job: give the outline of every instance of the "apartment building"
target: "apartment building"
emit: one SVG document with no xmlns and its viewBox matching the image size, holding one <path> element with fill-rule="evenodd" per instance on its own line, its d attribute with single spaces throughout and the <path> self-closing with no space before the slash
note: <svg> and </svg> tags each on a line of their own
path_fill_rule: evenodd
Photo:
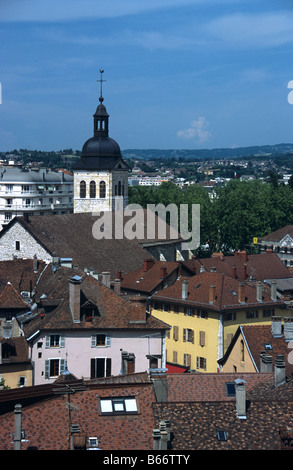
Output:
<svg viewBox="0 0 293 470">
<path fill-rule="evenodd" d="M 16 216 L 31 215 L 60 214 L 69 213 L 73 212 L 73 176 L 68 172 L 61 170 L 49 170 L 45 168 L 35 169 L 25 169 L 20 165 L 8 164 L 0 167 L 0 224 L 2 228 L 11 220 Z"/>
</svg>

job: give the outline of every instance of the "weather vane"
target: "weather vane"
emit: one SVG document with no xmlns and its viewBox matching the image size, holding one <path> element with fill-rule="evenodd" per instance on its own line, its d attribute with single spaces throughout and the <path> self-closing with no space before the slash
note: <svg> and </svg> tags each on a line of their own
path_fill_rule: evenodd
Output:
<svg viewBox="0 0 293 470">
<path fill-rule="evenodd" d="M 101 75 L 100 79 L 96 81 L 100 82 L 100 101 L 103 101 L 102 92 L 102 83 L 106 81 L 107 80 L 103 80 L 102 75 L 103 77 L 102 73 L 103 75 L 104 71 L 105 70 L 101 69 L 99 71 Z"/>
</svg>

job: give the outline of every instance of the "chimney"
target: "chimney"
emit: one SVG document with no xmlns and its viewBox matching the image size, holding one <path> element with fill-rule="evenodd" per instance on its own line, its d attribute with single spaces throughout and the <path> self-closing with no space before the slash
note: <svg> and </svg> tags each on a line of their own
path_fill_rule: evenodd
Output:
<svg viewBox="0 0 293 470">
<path fill-rule="evenodd" d="M 132 324 L 145 324 L 147 319 L 146 304 L 147 300 L 145 296 L 131 296 L 133 297 L 129 297 L 129 302 L 130 300 L 131 305 L 129 309 L 129 322 Z"/>
<path fill-rule="evenodd" d="M 117 273 L 117 279 L 120 279 L 122 282 L 123 278 L 122 270 L 118 270 Z"/>
<path fill-rule="evenodd" d="M 265 353 L 265 351 L 262 351 L 260 354 L 260 372 L 271 372 L 273 371 L 272 364 L 272 356 Z"/>
<path fill-rule="evenodd" d="M 281 317 L 272 317 L 271 328 L 271 332 L 274 337 L 278 337 L 282 336 L 282 321 Z"/>
<path fill-rule="evenodd" d="M 166 267 L 165 266 L 161 266 L 160 269 L 160 278 L 162 279 L 166 277 L 167 271 Z"/>
<path fill-rule="evenodd" d="M 153 432 L 152 437 L 153 435 L 153 450 L 160 450 L 160 440 L 161 442 L 160 430 L 158 429 L 154 429 Z"/>
<path fill-rule="evenodd" d="M 236 411 L 239 419 L 246 419 L 246 394 L 245 381 L 241 379 L 237 379 L 233 382 L 235 382 L 236 400 Z"/>
<path fill-rule="evenodd" d="M 150 259 L 145 259 L 144 262 L 144 272 L 146 272 L 154 265 L 155 261 L 153 259 L 149 258 Z"/>
<path fill-rule="evenodd" d="M 280 354 L 277 354 L 275 362 L 275 385 L 276 387 L 285 383 L 286 381 L 286 377 L 285 362 L 284 355 Z"/>
<path fill-rule="evenodd" d="M 211 285 L 209 288 L 209 302 L 210 304 L 214 302 L 215 300 L 215 285 Z"/>
<path fill-rule="evenodd" d="M 271 285 L 271 298 L 274 302 L 275 301 L 277 300 L 276 287 L 276 281 L 274 280 L 272 280 Z"/>
<path fill-rule="evenodd" d="M 168 438 L 168 434 L 166 424 L 166 422 L 162 420 L 159 424 L 160 436 L 161 443 L 160 448 L 160 450 L 167 450 Z"/>
<path fill-rule="evenodd" d="M 289 317 L 285 317 L 284 320 L 284 333 L 285 341 L 292 341 L 293 339 L 293 318 Z"/>
<path fill-rule="evenodd" d="M 82 280 L 81 276 L 75 276 L 69 279 L 69 303 L 72 316 L 74 324 L 75 323 L 79 323 L 80 321 L 80 287 Z"/>
<path fill-rule="evenodd" d="M 238 299 L 240 303 L 245 303 L 245 284 L 244 282 L 240 282 L 239 284 L 238 291 Z"/>
<path fill-rule="evenodd" d="M 182 300 L 185 300 L 188 296 L 188 284 L 187 280 L 183 280 L 182 285 Z"/>
<path fill-rule="evenodd" d="M 111 280 L 111 276 L 110 272 L 102 272 L 102 284 L 109 288 L 110 288 Z"/>
<path fill-rule="evenodd" d="M 233 266 L 232 269 L 232 276 L 235 280 L 237 276 L 236 273 L 236 266 Z"/>
<path fill-rule="evenodd" d="M 16 404 L 14 408 L 14 417 L 15 421 L 14 432 L 14 450 L 21 450 L 21 438 L 22 418 L 22 405 L 20 404 Z"/>
<path fill-rule="evenodd" d="M 114 282 L 114 292 L 118 295 L 122 294 L 121 293 L 121 279 L 115 279 Z"/>
<path fill-rule="evenodd" d="M 247 275 L 246 266 L 246 265 L 245 263 L 242 267 L 242 274 L 243 280 L 245 280 Z"/>
<path fill-rule="evenodd" d="M 38 256 L 34 255 L 33 262 L 33 270 L 35 274 L 38 270 L 38 262 L 37 257 Z"/>
<path fill-rule="evenodd" d="M 256 291 L 256 298 L 258 302 L 262 302 L 262 285 L 261 281 L 258 281 Z"/>
</svg>

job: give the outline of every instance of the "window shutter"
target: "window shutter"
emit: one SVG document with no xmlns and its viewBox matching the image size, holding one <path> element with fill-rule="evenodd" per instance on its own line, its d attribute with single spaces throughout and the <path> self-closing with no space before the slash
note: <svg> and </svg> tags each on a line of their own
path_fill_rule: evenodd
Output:
<svg viewBox="0 0 293 470">
<path fill-rule="evenodd" d="M 65 336 L 64 335 L 60 335 L 60 347 L 65 347 Z"/>
<path fill-rule="evenodd" d="M 178 362 L 178 355 L 177 351 L 173 351 L 173 362 L 176 363 Z"/>
<path fill-rule="evenodd" d="M 91 347 L 96 347 L 96 335 L 92 335 L 91 338 Z"/>
<path fill-rule="evenodd" d="M 204 370 L 206 370 L 206 367 L 207 361 L 204 357 L 203 366 Z"/>
<path fill-rule="evenodd" d="M 64 372 L 65 368 L 65 359 L 60 359 L 60 372 L 59 372 L 60 374 Z"/>
<path fill-rule="evenodd" d="M 178 326 L 174 326 L 173 333 L 173 338 L 176 342 L 178 339 Z"/>
<path fill-rule="evenodd" d="M 106 347 L 110 347 L 111 345 L 111 336 L 107 335 L 106 336 Z"/>
<path fill-rule="evenodd" d="M 199 333 L 200 337 L 199 340 L 200 346 L 205 346 L 205 333 L 204 331 L 200 331 Z"/>
<path fill-rule="evenodd" d="M 49 378 L 50 362 L 49 360 L 45 360 L 45 378 L 47 379 Z"/>
<path fill-rule="evenodd" d="M 48 334 L 45 338 L 45 348 L 49 348 L 50 346 L 50 337 Z"/>
<path fill-rule="evenodd" d="M 194 330 L 190 330 L 190 340 L 192 343 L 193 345 L 194 343 Z"/>
<path fill-rule="evenodd" d="M 200 365 L 200 359 L 197 355 L 196 360 L 196 368 L 199 369 Z"/>
<path fill-rule="evenodd" d="M 186 342 L 186 329 L 183 329 L 183 342 Z"/>
<path fill-rule="evenodd" d="M 111 376 L 111 358 L 107 358 L 106 361 L 106 375 L 107 377 Z"/>
</svg>

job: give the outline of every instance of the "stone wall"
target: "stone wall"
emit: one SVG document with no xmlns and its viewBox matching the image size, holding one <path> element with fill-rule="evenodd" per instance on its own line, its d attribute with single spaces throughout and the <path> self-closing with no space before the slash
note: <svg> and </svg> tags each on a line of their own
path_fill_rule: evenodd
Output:
<svg viewBox="0 0 293 470">
<path fill-rule="evenodd" d="M 46 262 L 51 262 L 52 258 L 50 254 L 39 244 L 37 242 L 20 224 L 17 222 L 9 228 L 2 236 L 0 239 L 0 260 L 10 260 L 14 258 L 26 258 L 33 259 L 36 254 L 37 258 Z M 19 247 L 18 245 L 16 242 L 19 242 Z"/>
</svg>

